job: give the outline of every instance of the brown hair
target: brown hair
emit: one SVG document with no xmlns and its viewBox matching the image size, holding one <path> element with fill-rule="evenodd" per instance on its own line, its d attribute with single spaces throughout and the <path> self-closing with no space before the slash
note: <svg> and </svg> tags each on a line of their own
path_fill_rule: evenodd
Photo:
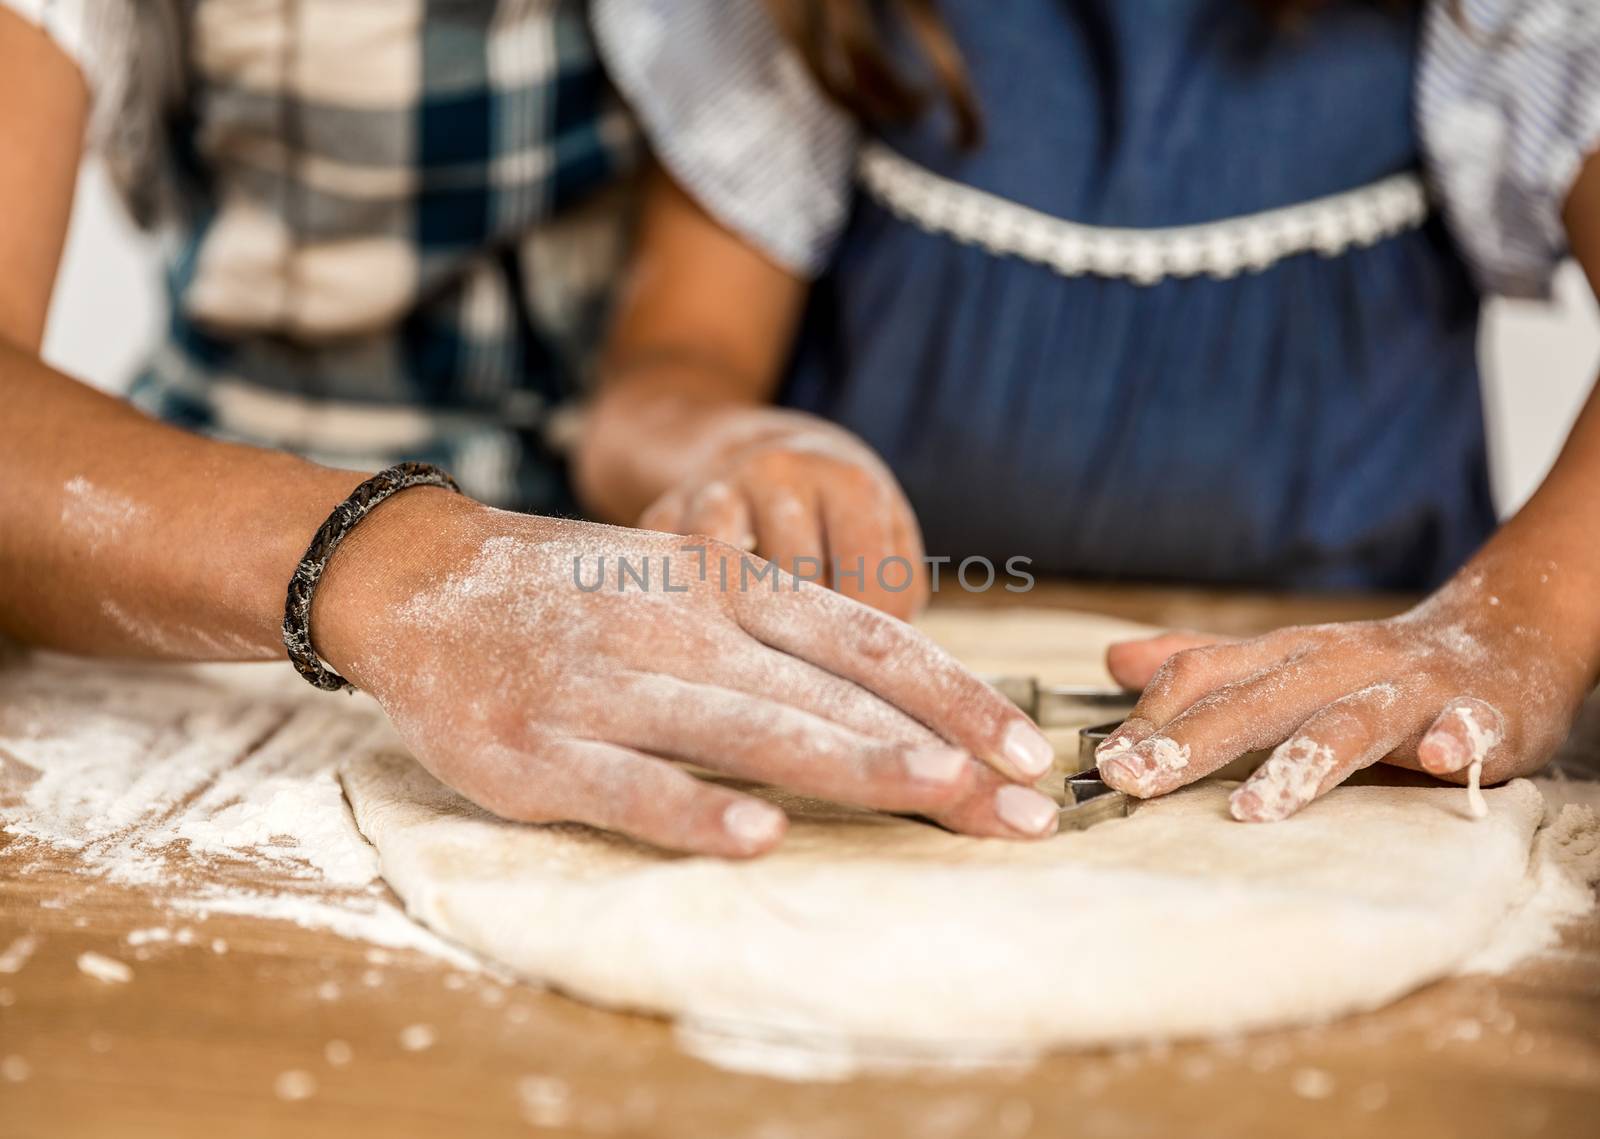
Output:
<svg viewBox="0 0 1600 1139">
<path fill-rule="evenodd" d="M 966 149 L 978 144 L 982 131 L 981 114 L 959 49 L 937 11 L 936 0 L 765 0 L 780 30 L 794 46 L 827 96 L 861 121 L 871 125 L 899 125 L 915 120 L 933 107 L 942 106 L 952 118 L 956 143 Z M 1249 0 L 1279 24 L 1289 25 L 1325 6 L 1332 0 Z M 907 32 L 921 57 L 920 68 L 927 76 L 920 82 L 892 59 L 885 42 L 888 31 Z M 1374 0 L 1390 7 L 1412 7 L 1418 0 Z"/>
<path fill-rule="evenodd" d="M 815 79 L 830 98 L 865 124 L 886 125 L 908 122 L 922 115 L 933 105 L 942 103 L 954 120 L 957 143 L 966 148 L 976 144 L 981 133 L 980 115 L 960 52 L 931 0 L 766 0 L 780 31 L 794 44 Z M 890 57 L 884 42 L 887 27 L 908 31 L 933 81 L 933 88 L 910 77 Z"/>
</svg>

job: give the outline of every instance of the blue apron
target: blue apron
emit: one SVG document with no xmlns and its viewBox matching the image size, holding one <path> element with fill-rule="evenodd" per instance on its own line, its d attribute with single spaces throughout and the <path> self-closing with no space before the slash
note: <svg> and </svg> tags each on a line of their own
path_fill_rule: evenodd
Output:
<svg viewBox="0 0 1600 1139">
<path fill-rule="evenodd" d="M 1440 582 L 1493 528 L 1475 352 L 1479 298 L 1437 221 L 1335 257 L 1306 252 L 1231 278 L 1173 277 L 1148 284 L 1095 275 L 1073 276 L 924 230 L 861 193 L 832 264 L 813 292 L 784 391 L 785 403 L 829 417 L 861 435 L 886 458 L 915 504 L 931 554 L 1032 557 L 1036 572 L 1310 588 L 1423 588 Z M 985 118 L 985 141 L 973 151 L 956 150 L 940 117 L 880 136 L 891 149 L 934 174 L 1062 219 L 1095 226 L 1149 228 L 1210 222 L 1328 197 L 1420 166 L 1411 107 L 1418 18 L 1364 3 L 1337 3 L 1293 28 L 1276 27 L 1244 0 L 949 0 L 940 6 L 961 48 Z"/>
</svg>

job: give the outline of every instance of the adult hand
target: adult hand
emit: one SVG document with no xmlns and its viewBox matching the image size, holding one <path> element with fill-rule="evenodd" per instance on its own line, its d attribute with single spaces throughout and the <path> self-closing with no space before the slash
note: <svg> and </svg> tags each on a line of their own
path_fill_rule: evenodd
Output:
<svg viewBox="0 0 1600 1139">
<path fill-rule="evenodd" d="M 1099 770 L 1110 785 L 1139 797 L 1159 795 L 1201 778 L 1249 751 L 1275 747 L 1269 759 L 1231 795 L 1231 813 L 1241 821 L 1275 821 L 1288 817 L 1362 768 L 1383 760 L 1461 782 L 1476 765 L 1490 783 L 1535 771 L 1560 743 L 1595 678 L 1592 663 L 1566 639 L 1539 590 L 1518 580 L 1494 585 L 1482 572 L 1467 571 L 1423 604 L 1393 619 L 1283 629 L 1255 639 L 1223 643 L 1184 633 L 1114 646 L 1107 657 L 1118 682 L 1145 690 L 1127 722 L 1096 751 Z"/>
<path fill-rule="evenodd" d="M 801 578 L 817 581 L 898 618 L 911 618 L 928 600 L 928 587 L 921 537 L 914 513 L 890 471 L 865 443 L 837 426 L 804 414 L 763 408 L 746 411 L 723 422 L 689 476 L 645 509 L 638 524 L 646 528 L 686 534 L 702 534 L 762 556 Z"/>
<path fill-rule="evenodd" d="M 415 755 L 433 774 L 496 814 L 526 821 L 573 820 L 613 829 L 665 847 L 721 856 L 757 855 L 779 843 L 787 823 L 779 808 L 727 785 L 698 779 L 672 761 L 869 808 L 923 814 L 967 834 L 1034 838 L 1056 829 L 1055 803 L 1026 786 L 1049 766 L 1052 749 L 1025 716 L 920 634 L 900 622 L 822 588 L 785 578 L 761 560 L 715 542 L 495 511 L 436 490 L 412 490 L 381 506 L 340 546 L 318 591 L 313 623 L 319 649 L 332 666 L 378 699 Z"/>
</svg>

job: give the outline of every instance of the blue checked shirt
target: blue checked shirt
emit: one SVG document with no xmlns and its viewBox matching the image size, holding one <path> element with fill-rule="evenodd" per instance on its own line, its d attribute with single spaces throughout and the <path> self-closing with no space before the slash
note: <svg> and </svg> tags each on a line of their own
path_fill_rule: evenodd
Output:
<svg viewBox="0 0 1600 1139">
<path fill-rule="evenodd" d="M 375 469 L 407 457 L 439 463 L 487 502 L 541 511 L 571 510 L 561 454 L 564 422 L 585 378 L 610 285 L 620 266 L 637 139 L 595 56 L 582 0 L 306 0 L 290 5 L 203 0 L 0 0 L 42 24 L 80 63 L 96 97 L 95 130 L 136 209 L 152 178 L 166 184 L 176 233 L 167 275 L 172 314 L 167 336 L 129 391 L 134 403 L 165 419 L 209 434 L 298 451 L 330 464 Z"/>
</svg>

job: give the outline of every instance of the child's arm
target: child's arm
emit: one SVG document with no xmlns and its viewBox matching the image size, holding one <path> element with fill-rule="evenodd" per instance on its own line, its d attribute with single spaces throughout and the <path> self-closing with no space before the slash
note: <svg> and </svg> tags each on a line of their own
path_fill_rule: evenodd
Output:
<svg viewBox="0 0 1600 1139">
<path fill-rule="evenodd" d="M 1387 621 L 1281 630 L 1254 640 L 1186 649 L 1161 662 L 1138 645 L 1114 647 L 1109 660 L 1120 682 L 1147 688 L 1126 727 L 1103 746 L 1098 761 L 1109 782 L 1140 796 L 1159 795 L 1207 774 L 1247 751 L 1280 744 L 1273 756 L 1233 797 L 1234 817 L 1255 822 L 1283 818 L 1345 779 L 1352 771 L 1383 759 L 1459 781 L 1479 762 L 1484 780 L 1497 781 L 1538 770 L 1565 736 L 1580 704 L 1600 679 L 1600 392 L 1597 385 L 1550 474 L 1534 496 L 1449 583 L 1411 612 Z M 1600 157 L 1592 157 L 1567 198 L 1564 219 L 1572 248 L 1600 296 Z"/>
<path fill-rule="evenodd" d="M 602 391 L 587 420 L 576 471 L 579 490 L 590 509 L 612 521 L 686 533 L 702 533 L 747 549 L 901 617 L 910 615 L 925 601 L 921 540 L 914 515 L 890 472 L 865 444 L 844 429 L 814 417 L 770 407 L 805 295 L 805 284 L 714 221 L 663 173 L 651 178 L 638 246 L 603 364 Z"/>
</svg>

